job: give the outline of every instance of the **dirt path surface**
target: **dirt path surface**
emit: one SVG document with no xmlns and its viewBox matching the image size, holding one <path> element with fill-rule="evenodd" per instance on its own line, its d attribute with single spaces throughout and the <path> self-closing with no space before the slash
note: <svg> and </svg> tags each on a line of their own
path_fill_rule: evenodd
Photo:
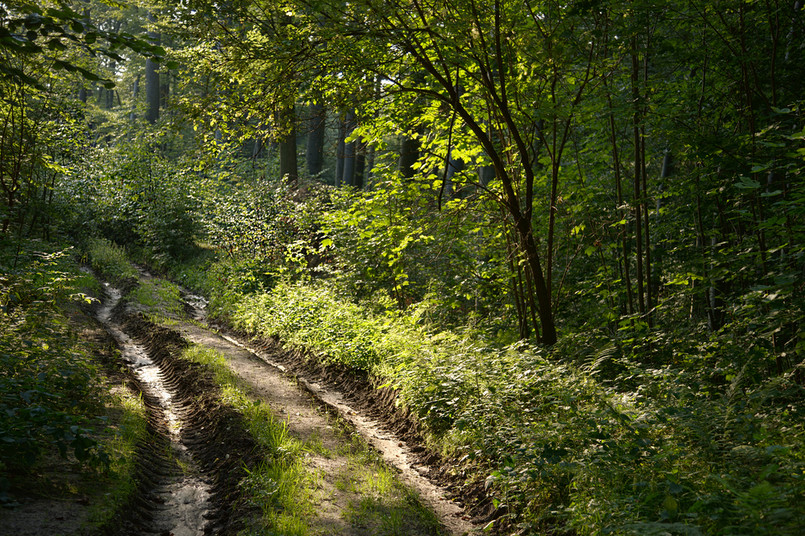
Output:
<svg viewBox="0 0 805 536">
<path fill-rule="evenodd" d="M 239 517 L 232 515 L 232 498 L 254 447 L 237 414 L 217 401 L 216 394 L 217 389 L 208 374 L 184 360 L 177 359 L 177 355 L 186 342 L 174 332 L 150 323 L 120 307 L 121 291 L 105 284 L 107 296 L 97 314 L 99 320 L 118 343 L 123 361 L 133 372 L 148 413 L 147 438 L 139 447 L 137 474 L 139 488 L 132 504 L 120 516 L 116 527 L 108 527 L 119 535 L 151 534 L 182 536 L 196 536 L 209 533 L 234 533 L 240 528 Z"/>
<path fill-rule="evenodd" d="M 264 349 L 252 348 L 231 336 L 217 333 L 210 328 L 191 323 L 180 323 L 177 328 L 185 338 L 193 343 L 214 349 L 226 357 L 229 366 L 251 391 L 278 411 L 287 420 L 290 432 L 304 441 L 320 441 L 328 454 L 308 453 L 308 464 L 321 474 L 322 507 L 317 515 L 333 531 L 328 534 L 355 534 L 344 520 L 344 512 L 349 510 L 350 495 L 339 489 L 338 482 L 352 470 L 349 457 L 337 454 L 344 440 L 334 428 L 331 416 L 322 411 L 322 406 L 342 418 L 380 454 L 384 462 L 395 469 L 401 481 L 415 492 L 426 506 L 434 512 L 448 534 L 462 535 L 473 532 L 476 528 L 469 520 L 462 507 L 448 498 L 446 491 L 422 475 L 428 470 L 415 462 L 416 458 L 406 444 L 369 417 L 350 405 L 342 394 L 299 376 L 289 375 L 286 367 L 278 361 L 282 348 Z"/>
</svg>

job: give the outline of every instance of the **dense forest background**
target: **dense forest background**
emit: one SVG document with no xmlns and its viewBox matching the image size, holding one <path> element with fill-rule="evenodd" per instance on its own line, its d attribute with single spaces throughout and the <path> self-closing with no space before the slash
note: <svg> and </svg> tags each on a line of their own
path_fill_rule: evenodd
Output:
<svg viewBox="0 0 805 536">
<path fill-rule="evenodd" d="M 805 129 L 802 90 L 805 77 L 805 13 L 801 2 L 789 0 L 628 1 L 448 0 L 276 0 L 30 3 L 13 0 L 0 5 L 0 306 L 4 366 L 20 371 L 18 345 L 43 324 L 25 320 L 41 304 L 67 299 L 59 284 L 59 258 L 84 252 L 97 237 L 116 242 L 142 262 L 209 296 L 213 314 L 241 330 L 283 340 L 360 371 L 397 390 L 399 402 L 420 420 L 433 448 L 451 459 L 467 486 L 481 489 L 494 505 L 493 525 L 517 534 L 800 534 L 805 524 L 805 430 L 803 426 L 805 263 Z M 30 401 L 18 396 L 20 376 L 0 375 L 8 425 Z M 1 451 L 9 460 L 27 444 L 7 431 Z"/>
</svg>

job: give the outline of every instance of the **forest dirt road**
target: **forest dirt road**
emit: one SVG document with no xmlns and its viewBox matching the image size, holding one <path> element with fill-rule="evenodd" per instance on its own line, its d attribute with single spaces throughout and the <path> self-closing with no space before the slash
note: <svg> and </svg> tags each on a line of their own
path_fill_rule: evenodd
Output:
<svg viewBox="0 0 805 536">
<path fill-rule="evenodd" d="M 344 446 L 344 434 L 337 429 L 344 427 L 361 436 L 397 474 L 398 479 L 435 514 L 446 533 L 459 535 L 471 532 L 474 527 L 461 507 L 447 497 L 446 491 L 423 476 L 427 468 L 417 463 L 416 458 L 404 442 L 347 401 L 343 394 L 323 386 L 315 380 L 297 376 L 289 376 L 286 368 L 277 359 L 283 350 L 277 346 L 266 348 L 251 348 L 231 336 L 220 334 L 194 323 L 180 323 L 176 328 L 189 342 L 214 349 L 225 357 L 230 368 L 249 389 L 252 394 L 266 402 L 288 421 L 289 432 L 301 440 L 307 442 L 320 442 L 323 447 L 322 452 L 307 452 L 306 457 L 308 466 L 321 475 L 319 494 L 321 501 L 316 522 L 327 528 L 327 534 L 355 534 L 354 528 L 349 527 L 347 514 L 361 498 L 338 483 L 353 478 L 354 462 L 349 455 L 340 454 Z M 334 422 L 335 415 L 341 422 Z"/>
<path fill-rule="evenodd" d="M 382 411 L 358 402 L 355 392 L 340 393 L 327 379 L 298 371 L 299 354 L 285 351 L 278 343 L 242 341 L 205 321 L 204 299 L 185 293 L 185 314 L 153 308 L 147 314 L 121 291 L 105 284 L 105 297 L 94 315 L 120 348 L 120 358 L 130 371 L 126 384 L 141 396 L 147 411 L 147 436 L 138 449 L 136 467 L 138 488 L 131 501 L 101 533 L 119 535 L 199 536 L 203 534 L 295 534 L 315 536 L 409 536 L 475 534 L 479 529 L 445 488 L 426 476 L 432 471 L 421 455 L 422 446 L 409 447 L 405 440 L 382 424 Z M 244 494 L 244 477 L 261 464 L 272 463 L 249 432 L 245 417 L 228 404 L 210 369 L 183 356 L 183 350 L 196 347 L 218 355 L 237 379 L 238 387 L 252 403 L 263 402 L 301 448 L 304 477 L 294 484 L 305 487 L 305 501 L 293 515 L 303 518 L 304 531 L 266 530 L 260 508 Z M 24 504 L 0 514 L 0 535 L 49 536 L 55 534 L 84 534 L 92 500 L 53 500 L 32 496 Z M 139 285 L 161 283 L 146 272 L 141 273 Z"/>
<path fill-rule="evenodd" d="M 363 410 L 350 404 L 345 395 L 322 385 L 315 379 L 290 373 L 282 363 L 289 355 L 277 344 L 252 349 L 232 336 L 220 332 L 206 324 L 203 299 L 186 293 L 186 311 L 194 318 L 170 318 L 168 329 L 189 343 L 212 350 L 222 356 L 249 396 L 266 403 L 286 423 L 289 434 L 311 448 L 304 449 L 304 464 L 311 477 L 308 482 L 314 507 L 306 520 L 312 534 L 331 535 L 379 535 L 470 534 L 477 530 L 461 506 L 449 498 L 447 491 L 427 478 L 428 467 L 421 465 L 404 441 L 385 429 Z M 186 497 L 183 501 L 203 504 L 208 494 L 217 495 L 215 490 L 206 491 L 201 486 L 194 491 L 178 492 Z M 155 333 L 143 333 L 143 326 L 137 328 L 139 341 L 152 339 L 151 354 L 164 344 L 164 334 L 153 342 Z M 226 515 L 206 511 L 201 517 L 219 519 L 218 527 L 226 527 Z M 183 528 L 181 524 L 165 529 L 175 534 L 193 534 L 192 529 Z M 162 367 L 177 368 L 177 359 L 161 359 Z M 215 532 L 210 524 L 201 523 L 201 530 Z M 184 407 L 184 415 L 199 411 Z M 232 490 L 217 491 L 220 498 Z M 170 497 L 161 510 L 170 509 Z M 221 456 L 226 448 L 215 450 Z M 172 374 L 163 370 L 160 377 Z M 143 272 L 142 279 L 152 277 Z M 231 454 L 240 455 L 236 447 Z M 215 509 L 214 499 L 209 508 Z M 221 478 L 213 476 L 211 482 Z"/>
</svg>

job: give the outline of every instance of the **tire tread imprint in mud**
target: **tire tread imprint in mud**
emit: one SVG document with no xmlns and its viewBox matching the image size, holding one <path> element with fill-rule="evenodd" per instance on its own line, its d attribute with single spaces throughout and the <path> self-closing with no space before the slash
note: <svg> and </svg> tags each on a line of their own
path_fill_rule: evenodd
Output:
<svg viewBox="0 0 805 536">
<path fill-rule="evenodd" d="M 258 457 L 257 446 L 246 430 L 240 414 L 219 401 L 220 390 L 207 368 L 178 357 L 187 343 L 178 333 L 150 322 L 140 315 L 130 315 L 120 318 L 124 331 L 145 347 L 150 357 L 160 369 L 160 376 L 172 395 L 173 409 L 182 421 L 181 442 L 191 453 L 201 472 L 201 476 L 210 483 L 209 510 L 203 515 L 207 522 L 204 528 L 206 534 L 234 535 L 244 528 L 246 521 L 258 515 L 255 507 L 246 503 L 240 492 L 239 483 L 250 469 L 256 465 Z M 107 527 L 107 531 L 121 536 L 165 533 L 164 528 L 153 525 L 153 513 L 165 507 L 156 490 L 181 473 L 179 465 L 170 455 L 169 430 L 158 401 L 135 379 L 131 383 L 141 393 L 148 412 L 147 438 L 138 448 L 138 460 L 136 474 L 138 488 L 129 506 Z"/>
</svg>

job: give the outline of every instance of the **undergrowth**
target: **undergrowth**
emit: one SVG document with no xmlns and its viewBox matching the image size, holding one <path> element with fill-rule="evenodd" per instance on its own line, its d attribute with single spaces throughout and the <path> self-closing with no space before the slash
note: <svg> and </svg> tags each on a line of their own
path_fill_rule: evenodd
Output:
<svg viewBox="0 0 805 536">
<path fill-rule="evenodd" d="M 93 508 L 88 523 L 101 526 L 126 499 L 134 487 L 132 452 L 144 432 L 144 410 L 140 401 L 123 391 L 113 394 L 108 390 L 110 383 L 97 355 L 101 349 L 84 335 L 87 319 L 80 306 L 92 301 L 88 294 L 97 294 L 100 286 L 92 276 L 81 271 L 70 249 L 39 241 L 27 241 L 14 248 L 0 249 L 0 340 L 0 503 L 14 506 L 15 494 L 28 492 L 40 486 L 53 486 L 57 482 L 40 482 L 46 475 L 41 465 L 55 456 L 62 459 L 61 465 L 84 475 L 61 491 L 68 494 L 104 495 Z"/>
<path fill-rule="evenodd" d="M 278 337 L 288 344 L 307 349 L 322 360 L 370 372 L 378 381 L 396 387 L 399 400 L 421 420 L 433 447 L 456 460 L 455 471 L 483 486 L 492 498 L 500 528 L 520 534 L 559 533 L 598 534 L 798 534 L 805 519 L 805 430 L 802 407 L 803 391 L 789 374 L 761 383 L 742 376 L 721 384 L 710 381 L 696 370 L 670 366 L 647 366 L 611 344 L 567 341 L 550 351 L 519 344 L 502 349 L 485 344 L 481 333 L 430 332 L 414 315 L 402 315 L 391 307 L 357 305 L 343 298 L 335 287 L 321 282 L 304 284 L 280 283 L 268 291 L 234 295 L 231 285 L 212 313 L 229 318 L 236 328 L 261 337 Z M 590 353 L 579 356 L 580 348 Z"/>
<path fill-rule="evenodd" d="M 96 420 L 102 409 L 101 374 L 88 349 L 80 343 L 78 335 L 70 325 L 70 311 L 62 307 L 73 299 L 82 300 L 87 296 L 80 294 L 80 276 L 67 251 L 51 250 L 47 244 L 29 243 L 25 252 L 28 259 L 18 265 L 6 255 L 0 261 L 3 267 L 0 285 L 0 375 L 0 460 L 9 471 L 28 471 L 43 452 L 54 450 L 65 456 L 72 455 L 79 461 L 98 467 L 108 463 L 108 456 L 92 438 L 93 428 L 99 424 Z"/>
<path fill-rule="evenodd" d="M 110 241 L 102 238 L 89 238 L 86 251 L 90 264 L 95 271 L 114 285 L 121 285 L 136 278 L 137 272 L 130 262 L 124 249 Z"/>
</svg>

